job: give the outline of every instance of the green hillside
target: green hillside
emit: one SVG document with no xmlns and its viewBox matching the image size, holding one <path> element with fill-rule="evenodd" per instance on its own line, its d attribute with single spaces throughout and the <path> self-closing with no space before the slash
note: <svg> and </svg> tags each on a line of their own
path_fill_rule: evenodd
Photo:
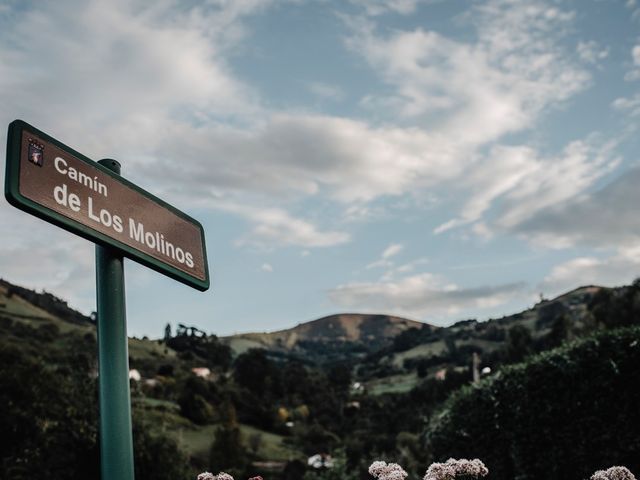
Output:
<svg viewBox="0 0 640 480">
<path fill-rule="evenodd" d="M 344 475 L 363 474 L 370 462 L 381 458 L 403 464 L 416 476 L 437 453 L 431 439 L 436 417 L 451 394 L 470 385 L 475 376 L 497 379 L 513 365 L 578 339 L 640 323 L 640 283 L 620 288 L 583 287 L 551 300 L 544 300 L 524 312 L 485 322 L 465 320 L 445 329 L 388 316 L 345 315 L 330 317 L 272 334 L 249 334 L 221 339 L 188 325 L 169 326 L 161 340 L 129 339 L 130 365 L 141 377 L 131 381 L 137 479 L 194 478 L 199 471 L 227 470 L 240 478 L 260 474 L 266 479 L 314 477 L 306 465 L 306 457 L 319 453 L 336 455 Z M 0 395 L 4 436 L 1 478 L 30 478 L 37 473 L 48 478 L 95 478 L 97 457 L 96 341 L 94 320 L 70 308 L 64 301 L 47 292 L 36 292 L 0 281 L 0 384 L 5 390 Z M 590 372 L 582 372 L 585 383 L 591 380 Z"/>
</svg>

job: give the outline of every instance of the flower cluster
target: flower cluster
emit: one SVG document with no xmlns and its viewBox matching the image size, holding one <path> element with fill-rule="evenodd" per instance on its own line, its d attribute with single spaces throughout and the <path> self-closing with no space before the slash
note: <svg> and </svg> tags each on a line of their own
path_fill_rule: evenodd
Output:
<svg viewBox="0 0 640 480">
<path fill-rule="evenodd" d="M 374 477 L 379 480 L 404 480 L 408 475 L 406 471 L 402 469 L 400 465 L 393 463 L 388 464 L 382 461 L 374 461 L 369 468 L 369 473 Z"/>
<path fill-rule="evenodd" d="M 204 472 L 200 474 L 199 474 L 197 478 L 197 480 L 234 480 L 232 476 L 224 472 L 221 472 L 217 475 L 213 475 L 212 473 L 208 472 Z"/>
<path fill-rule="evenodd" d="M 591 480 L 636 480 L 634 475 L 625 467 L 618 466 L 614 466 L 606 470 L 601 470 L 597 471 L 591 476 Z"/>
<path fill-rule="evenodd" d="M 465 459 L 461 459 L 457 460 L 452 458 L 443 463 L 433 463 L 428 469 L 424 477 L 424 480 L 452 480 L 457 476 L 468 476 L 476 478 L 487 475 L 488 470 L 482 461 L 478 459 L 469 460 Z"/>
</svg>

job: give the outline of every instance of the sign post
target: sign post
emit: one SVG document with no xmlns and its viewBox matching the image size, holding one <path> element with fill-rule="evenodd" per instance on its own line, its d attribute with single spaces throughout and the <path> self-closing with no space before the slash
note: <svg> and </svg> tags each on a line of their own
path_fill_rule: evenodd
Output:
<svg viewBox="0 0 640 480">
<path fill-rule="evenodd" d="M 127 257 L 201 291 L 207 290 L 210 285 L 204 238 L 204 230 L 199 222 L 120 176 L 105 165 L 95 162 L 25 122 L 17 120 L 9 125 L 5 185 L 5 196 L 12 205 L 100 245 L 114 247 Z"/>
<path fill-rule="evenodd" d="M 101 474 L 102 480 L 134 480 L 134 471 L 124 279 L 123 257 L 127 257 L 187 285 L 202 291 L 208 290 L 210 283 L 203 228 L 199 222 L 120 176 L 120 164 L 111 158 L 95 162 L 25 122 L 18 119 L 9 125 L 5 182 L 5 197 L 15 207 L 96 243 L 96 269 L 99 375 Z"/>
<path fill-rule="evenodd" d="M 134 479 L 133 449 L 127 337 L 123 258 L 119 252 L 111 247 L 96 245 L 97 326 L 98 332 L 100 423 L 101 478 L 130 480 Z M 101 160 L 100 163 L 116 173 L 120 174 L 120 164 L 113 160 Z"/>
</svg>

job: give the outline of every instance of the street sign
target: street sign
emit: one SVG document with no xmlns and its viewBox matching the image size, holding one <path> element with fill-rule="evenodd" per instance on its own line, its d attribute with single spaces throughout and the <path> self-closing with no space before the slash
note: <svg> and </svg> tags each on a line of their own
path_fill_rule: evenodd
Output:
<svg viewBox="0 0 640 480">
<path fill-rule="evenodd" d="M 208 290 L 210 284 L 203 228 L 199 222 L 106 168 L 21 120 L 16 120 L 9 125 L 5 185 L 5 196 L 12 205 L 100 245 L 116 248 L 125 256 L 179 281 L 202 291 Z"/>
</svg>

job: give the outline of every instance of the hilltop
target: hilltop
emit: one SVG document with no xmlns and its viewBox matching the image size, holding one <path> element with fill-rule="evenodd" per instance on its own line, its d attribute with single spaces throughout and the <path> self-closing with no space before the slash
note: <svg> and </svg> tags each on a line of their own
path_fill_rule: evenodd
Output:
<svg viewBox="0 0 640 480">
<path fill-rule="evenodd" d="M 281 352 L 295 353 L 302 356 L 309 355 L 317 358 L 323 356 L 322 351 L 333 356 L 346 355 L 350 352 L 368 352 L 389 345 L 397 335 L 412 329 L 435 328 L 420 322 L 394 316 L 351 313 L 345 313 L 328 316 L 308 322 L 299 324 L 293 328 L 272 332 L 238 334 L 222 338 L 223 342 L 229 345 L 236 354 L 242 353 L 251 348 L 261 348 Z"/>
</svg>

